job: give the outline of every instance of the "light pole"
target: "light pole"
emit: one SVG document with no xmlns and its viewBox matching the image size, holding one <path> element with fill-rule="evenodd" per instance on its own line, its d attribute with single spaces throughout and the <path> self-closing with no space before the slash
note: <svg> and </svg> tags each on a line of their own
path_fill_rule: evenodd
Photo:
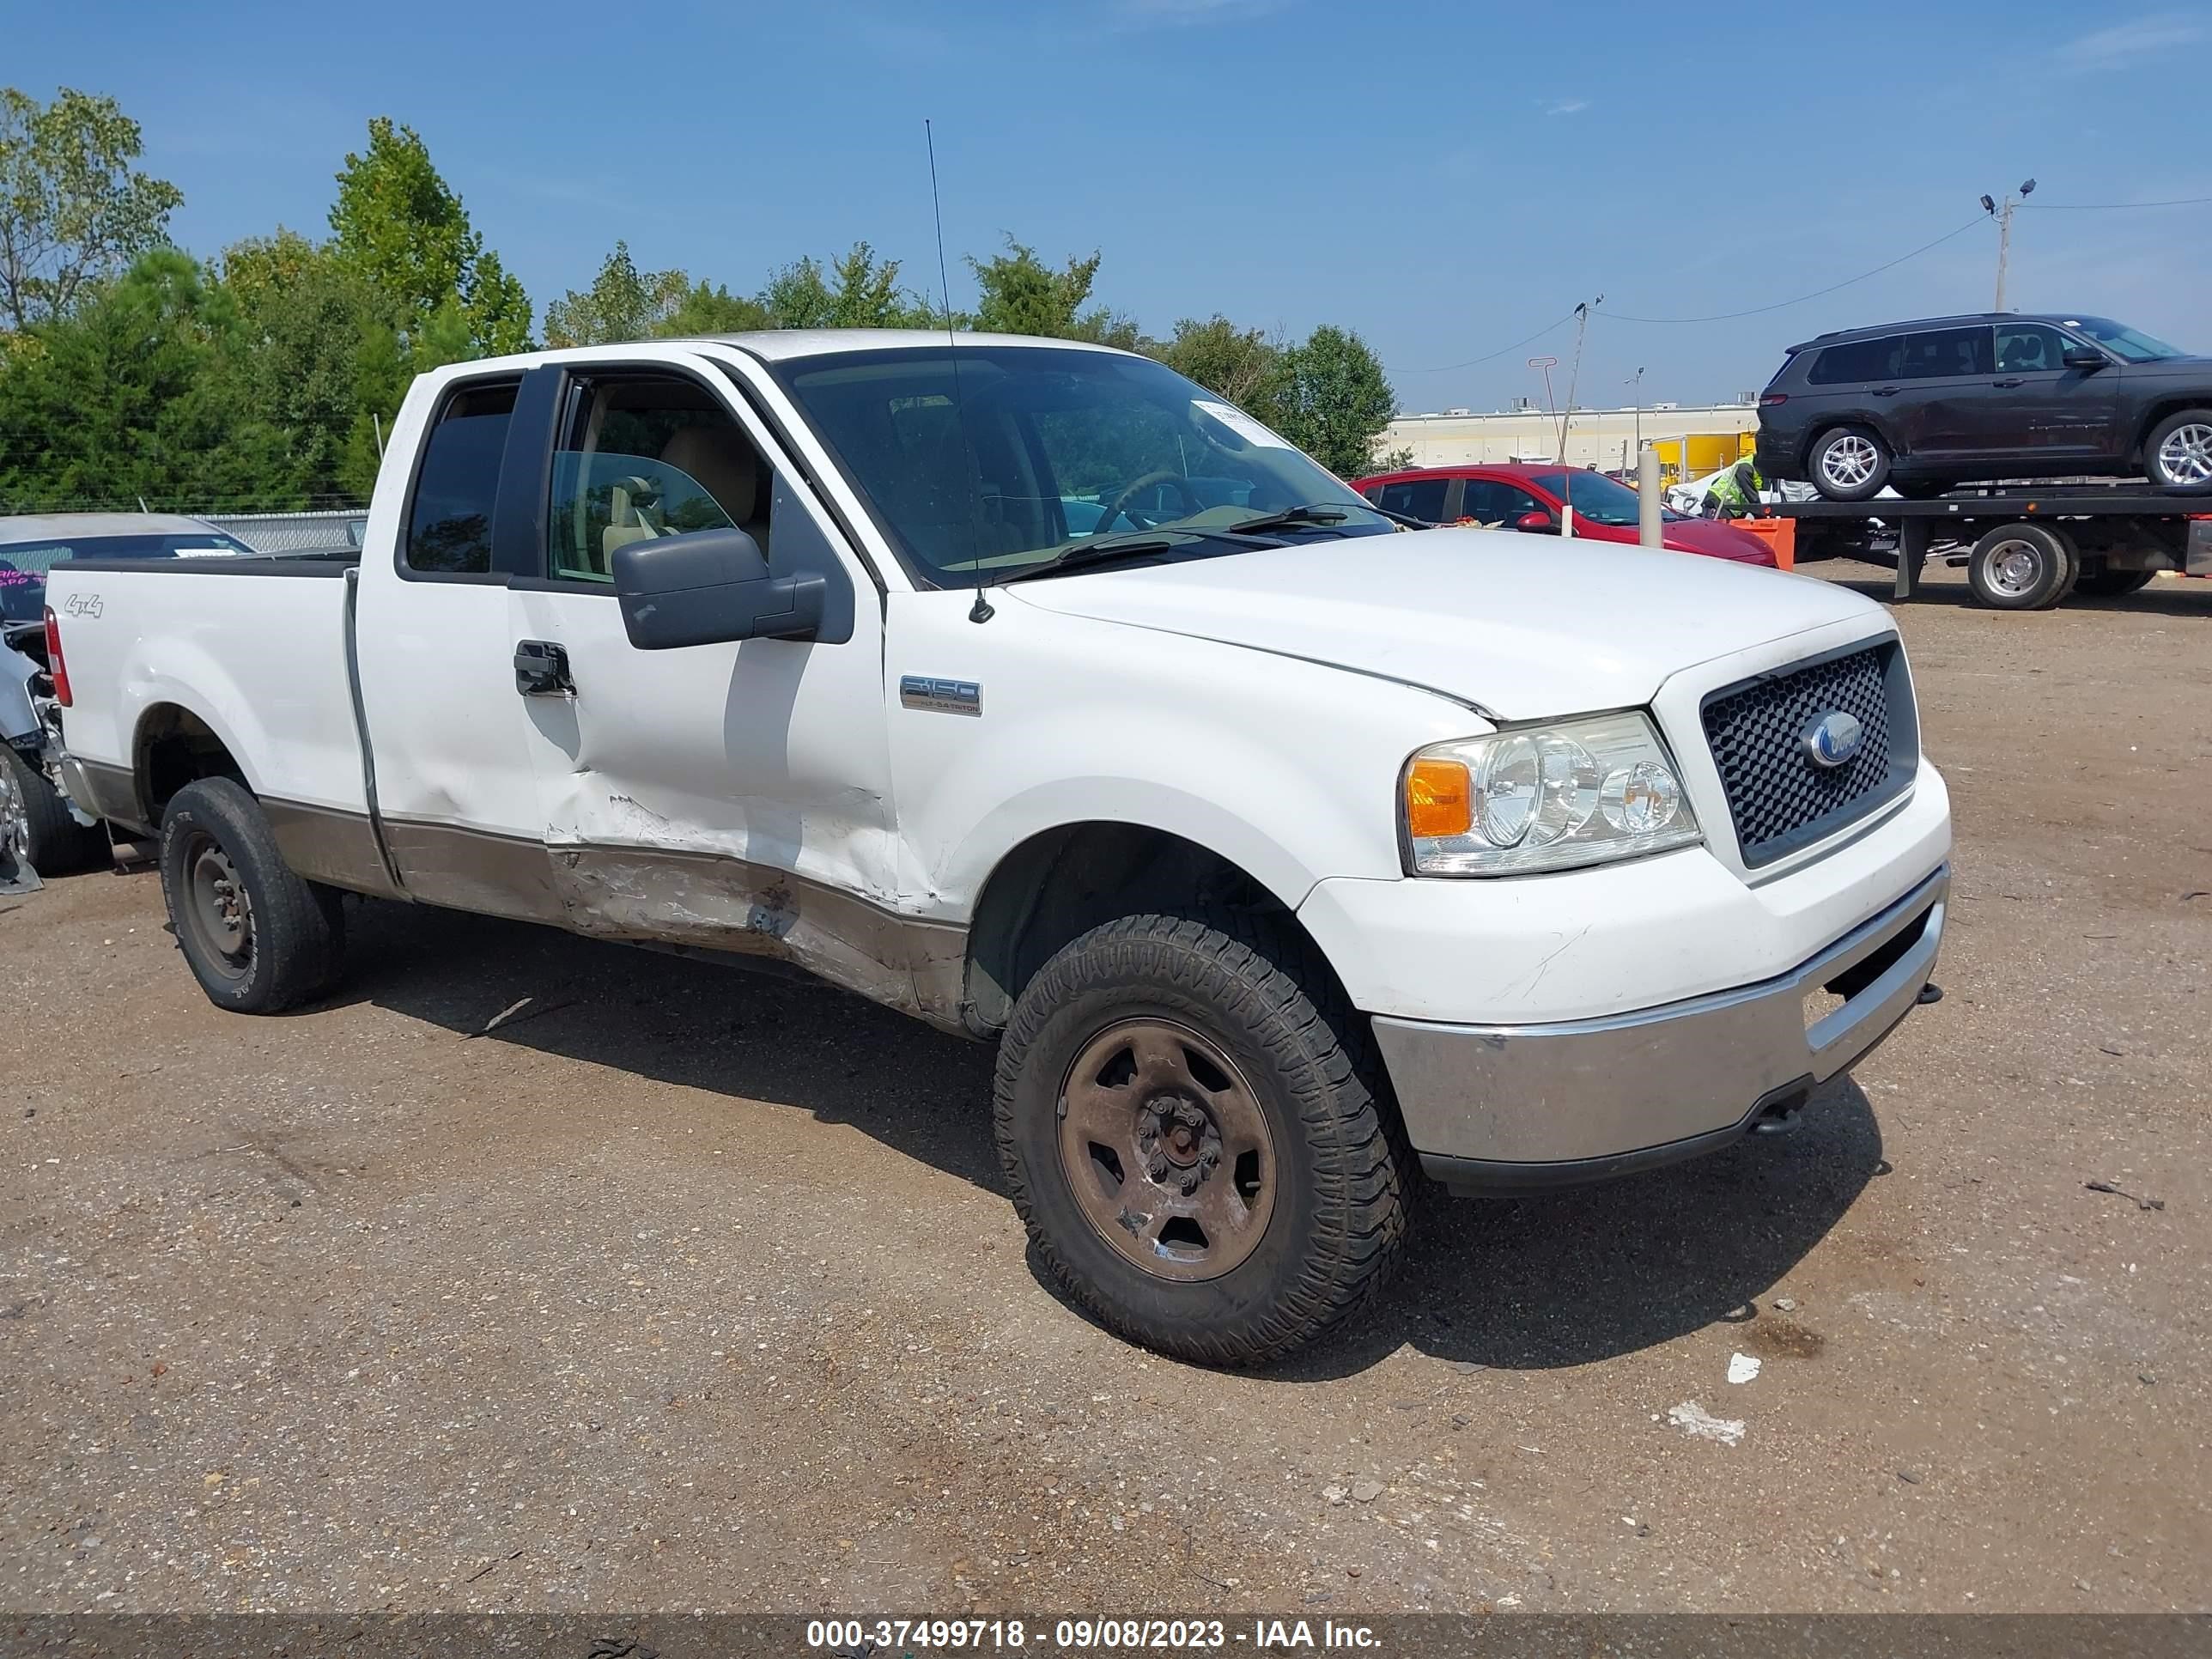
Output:
<svg viewBox="0 0 2212 1659">
<path fill-rule="evenodd" d="M 2007 272 L 2011 225 L 2016 208 L 2036 188 L 2036 181 L 2031 177 L 2020 185 L 2016 194 L 2008 194 L 2001 204 L 1986 192 L 1979 199 L 1984 211 L 1997 220 L 2000 228 L 2000 244 L 1996 274 L 1995 309 L 1999 312 L 2006 310 Z"/>
<path fill-rule="evenodd" d="M 1635 427 L 1635 449 L 1640 453 L 1642 447 L 1640 431 L 1641 402 L 1640 384 L 1645 370 L 1644 366 L 1638 366 L 1628 383 L 1634 390 L 1634 400 L 1636 410 Z"/>
</svg>

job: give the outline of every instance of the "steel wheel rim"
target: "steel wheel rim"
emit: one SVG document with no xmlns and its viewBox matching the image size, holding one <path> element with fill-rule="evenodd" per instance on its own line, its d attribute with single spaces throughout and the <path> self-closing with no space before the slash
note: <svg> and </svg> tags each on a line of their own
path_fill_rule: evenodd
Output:
<svg viewBox="0 0 2212 1659">
<path fill-rule="evenodd" d="M 2172 483 L 2191 485 L 2212 482 L 2212 425 L 2193 422 L 2178 428 L 2162 440 L 2158 453 L 2158 464 L 2163 477 Z"/>
<path fill-rule="evenodd" d="M 1256 1250 L 1272 1215 L 1278 1178 L 1274 1147 L 1265 1110 L 1242 1071 L 1220 1047 L 1184 1025 L 1156 1018 L 1117 1021 L 1091 1038 L 1068 1069 L 1059 1092 L 1059 1146 L 1063 1176 L 1087 1221 L 1114 1251 L 1148 1276 L 1188 1283 L 1231 1273 Z"/>
<path fill-rule="evenodd" d="M 2020 597 L 2030 592 L 2042 576 L 2042 551 L 2027 541 L 2014 538 L 2001 542 L 1992 551 L 1987 563 L 1988 580 L 1991 587 L 2009 597 Z"/>
<path fill-rule="evenodd" d="M 1847 434 L 1830 444 L 1820 459 L 1823 471 L 1831 483 L 1841 488 L 1856 488 L 1865 483 L 1873 476 L 1877 457 L 1875 447 L 1870 441 L 1854 434 Z"/>
<path fill-rule="evenodd" d="M 0 763 L 0 848 L 22 863 L 28 863 L 30 834 L 27 801 L 18 782 L 14 766 Z"/>
<path fill-rule="evenodd" d="M 229 979 L 242 980 L 250 973 L 253 960 L 254 933 L 251 901 L 228 854 L 210 836 L 198 834 L 185 848 L 180 907 L 181 921 L 191 929 L 213 969 Z"/>
</svg>

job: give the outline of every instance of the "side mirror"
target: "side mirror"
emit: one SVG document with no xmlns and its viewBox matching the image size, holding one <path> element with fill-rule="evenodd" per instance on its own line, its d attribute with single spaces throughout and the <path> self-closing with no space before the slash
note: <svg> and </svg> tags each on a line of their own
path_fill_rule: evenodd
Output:
<svg viewBox="0 0 2212 1659">
<path fill-rule="evenodd" d="M 1540 510 L 1532 510 L 1522 514 L 1514 520 L 1513 526 L 1517 531 L 1534 533 L 1550 533 L 1558 530 L 1558 521 L 1550 512 Z"/>
<path fill-rule="evenodd" d="M 638 649 L 657 650 L 762 638 L 812 639 L 822 623 L 827 583 L 819 574 L 775 577 L 759 545 L 744 530 L 725 527 L 627 543 L 613 550 L 611 569 L 629 641 Z"/>
<path fill-rule="evenodd" d="M 2069 368 L 2095 369 L 2106 366 L 2107 360 L 2100 351 L 2084 346 L 2071 346 L 2063 352 L 2061 360 L 2063 366 Z"/>
</svg>

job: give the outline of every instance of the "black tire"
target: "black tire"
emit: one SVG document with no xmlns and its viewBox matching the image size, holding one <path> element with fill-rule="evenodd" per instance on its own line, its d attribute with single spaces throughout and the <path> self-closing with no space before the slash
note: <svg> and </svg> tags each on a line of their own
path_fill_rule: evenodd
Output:
<svg viewBox="0 0 2212 1659">
<path fill-rule="evenodd" d="M 207 778 L 186 785 L 170 800 L 161 823 L 159 861 L 165 901 L 178 944 L 209 999 L 221 1008 L 244 1013 L 275 1013 L 291 1008 L 327 989 L 342 970 L 344 927 L 340 894 L 299 877 L 284 864 L 270 823 L 252 793 L 230 778 Z"/>
<path fill-rule="evenodd" d="M 1013 1197 L 1036 1252 L 1066 1294 L 1121 1337 L 1177 1358 L 1229 1367 L 1277 1361 L 1354 1316 L 1370 1304 L 1396 1263 L 1406 1233 L 1413 1158 L 1371 1057 L 1366 1022 L 1324 987 L 1328 975 L 1299 942 L 1244 923 L 1146 915 L 1102 925 L 1063 948 L 1035 975 L 1017 1000 L 998 1059 L 995 1094 L 997 1141 Z M 1118 1196 L 1105 1200 L 1130 1239 L 1113 1244 L 1079 1195 L 1063 1147 L 1077 1129 L 1066 1119 L 1077 1061 L 1110 1046 L 1121 1029 L 1164 1024 L 1184 1033 L 1240 1073 L 1209 1105 L 1242 1087 L 1264 1115 L 1267 1136 L 1266 1211 L 1246 1254 L 1212 1277 L 1174 1276 L 1132 1259 L 1149 1249 L 1166 1261 L 1158 1217 L 1175 1206 L 1171 1190 L 1132 1166 Z M 1139 1123 L 1163 1096 L 1139 1072 L 1123 1085 Z M 1247 1166 L 1241 1159 L 1210 1178 L 1243 1182 Z"/>
<path fill-rule="evenodd" d="M 2026 611 L 2055 607 L 2071 592 L 2079 575 L 2079 556 L 2070 541 L 2045 526 L 2024 522 L 1993 527 L 1978 541 L 1968 556 L 1968 581 L 1975 599 L 1982 605 L 2002 610 Z"/>
<path fill-rule="evenodd" d="M 2155 424 L 2146 440 L 2142 459 L 2147 477 L 2157 487 L 2201 491 L 2212 490 L 2212 409 L 2200 408 L 2177 411 Z M 2173 453 L 2166 453 L 2169 441 L 2186 431 L 2195 434 L 2197 441 L 2179 443 Z"/>
<path fill-rule="evenodd" d="M 2139 590 L 2149 583 L 2156 573 L 2151 570 L 2105 568 L 2084 574 L 2078 577 L 2073 590 L 2078 596 L 2102 599 L 2124 597 Z"/>
<path fill-rule="evenodd" d="M 63 798 L 40 771 L 10 745 L 0 743 L 0 765 L 5 765 L 23 810 L 25 833 L 22 857 L 42 876 L 58 876 L 94 867 L 109 861 L 110 849 L 105 830 L 98 825 L 88 827 L 76 822 Z"/>
<path fill-rule="evenodd" d="M 1889 486 L 1903 499 L 1919 501 L 1936 499 L 1948 492 L 1953 486 L 1947 481 L 1919 478 L 1899 478 L 1893 476 L 1889 479 Z"/>
<path fill-rule="evenodd" d="M 1808 459 L 1808 475 L 1820 494 L 1828 501 L 1862 501 L 1875 496 L 1888 481 L 1893 459 L 1886 442 L 1870 428 L 1863 425 L 1843 425 L 1827 430 L 1814 443 Z"/>
</svg>

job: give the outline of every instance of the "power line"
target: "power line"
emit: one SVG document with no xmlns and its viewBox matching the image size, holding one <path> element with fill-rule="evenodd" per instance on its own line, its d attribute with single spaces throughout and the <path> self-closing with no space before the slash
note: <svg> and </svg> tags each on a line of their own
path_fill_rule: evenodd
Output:
<svg viewBox="0 0 2212 1659">
<path fill-rule="evenodd" d="M 1576 312 L 1570 312 L 1531 334 L 1489 353 L 1457 363 L 1431 368 L 1397 370 L 1403 374 L 1423 374 L 1449 372 L 1479 365 L 1504 356 L 1549 334 L 1574 319 Z"/>
<path fill-rule="evenodd" d="M 1801 304 L 1863 282 L 1916 258 L 1986 222 L 1986 215 L 1981 214 L 1930 241 L 1863 272 L 1808 293 L 1774 303 L 1727 313 L 1692 317 L 1641 317 L 1600 309 L 1592 313 L 1601 319 L 1643 324 L 1666 325 L 1706 324 L 1767 313 Z"/>
<path fill-rule="evenodd" d="M 2067 204 L 2030 202 L 2021 205 L 2037 210 L 2123 210 L 2135 209 L 2153 209 L 2212 204 L 2212 195 L 2194 198 L 2177 198 L 2138 202 Z"/>
</svg>

